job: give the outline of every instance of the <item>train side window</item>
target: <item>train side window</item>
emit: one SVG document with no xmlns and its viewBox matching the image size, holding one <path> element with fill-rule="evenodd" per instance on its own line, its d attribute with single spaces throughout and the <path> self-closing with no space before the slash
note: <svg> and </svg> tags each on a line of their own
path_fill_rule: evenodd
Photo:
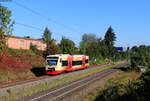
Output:
<svg viewBox="0 0 150 101">
<path fill-rule="evenodd" d="M 77 65 L 82 65 L 82 61 L 73 61 L 72 65 L 74 66 Z"/>
<path fill-rule="evenodd" d="M 85 63 L 89 63 L 89 61 L 90 60 L 86 59 Z"/>
<path fill-rule="evenodd" d="M 62 61 L 62 66 L 68 66 L 68 61 Z"/>
</svg>

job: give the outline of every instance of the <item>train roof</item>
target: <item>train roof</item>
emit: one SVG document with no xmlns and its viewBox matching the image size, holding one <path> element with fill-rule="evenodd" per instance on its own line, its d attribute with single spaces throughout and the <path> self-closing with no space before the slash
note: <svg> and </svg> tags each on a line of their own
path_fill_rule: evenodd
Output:
<svg viewBox="0 0 150 101">
<path fill-rule="evenodd" d="M 78 57 L 83 56 L 87 56 L 85 55 L 75 55 L 63 54 L 58 54 L 54 55 L 49 55 L 46 57 L 53 57 L 66 56 L 80 56 Z"/>
<path fill-rule="evenodd" d="M 71 56 L 68 54 L 56 54 L 54 55 L 49 55 L 46 57 L 51 57 L 56 56 L 54 57 L 63 56 Z"/>
</svg>

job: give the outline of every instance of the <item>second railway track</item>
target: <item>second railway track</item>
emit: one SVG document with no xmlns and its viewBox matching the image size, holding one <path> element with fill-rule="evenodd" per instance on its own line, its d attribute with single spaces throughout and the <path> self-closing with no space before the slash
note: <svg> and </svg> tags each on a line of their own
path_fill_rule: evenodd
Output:
<svg viewBox="0 0 150 101">
<path fill-rule="evenodd" d="M 52 76 L 47 76 L 47 75 L 35 78 L 22 81 L 15 82 L 9 83 L 0 84 L 0 96 L 2 96 L 8 94 L 8 90 L 11 90 L 12 94 L 13 92 L 16 93 L 23 89 L 24 87 L 24 89 L 29 88 L 42 83 L 51 82 L 54 80 L 62 78 L 73 75 L 77 75 L 77 74 L 82 72 L 85 71 L 89 71 L 95 68 L 95 69 L 101 67 L 108 65 L 111 65 L 109 64 L 104 64 L 97 66 L 93 66 L 92 68 L 88 68 L 84 70 L 76 71 L 77 72 L 64 73 L 60 75 Z"/>
<path fill-rule="evenodd" d="M 107 69 L 109 70 L 105 70 L 89 76 L 73 82 L 67 85 L 65 85 L 57 89 L 49 91 L 50 92 L 41 93 L 43 94 L 27 97 L 29 98 L 21 99 L 24 101 L 66 101 L 62 99 L 65 99 L 65 97 L 70 97 L 66 95 L 69 95 L 77 90 L 84 89 L 82 88 L 86 87 L 91 84 L 98 81 L 102 80 L 106 77 L 116 72 L 118 70 L 112 69 Z"/>
</svg>

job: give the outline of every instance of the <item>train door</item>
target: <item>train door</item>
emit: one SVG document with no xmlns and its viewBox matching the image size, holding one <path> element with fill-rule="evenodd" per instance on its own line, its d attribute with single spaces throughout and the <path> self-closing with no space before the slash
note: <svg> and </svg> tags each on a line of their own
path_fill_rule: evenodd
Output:
<svg viewBox="0 0 150 101">
<path fill-rule="evenodd" d="M 72 63 L 73 57 L 72 56 L 68 56 L 68 69 L 71 69 L 72 67 Z"/>
<path fill-rule="evenodd" d="M 82 58 L 82 67 L 85 68 L 85 63 L 86 57 L 84 55 Z"/>
</svg>

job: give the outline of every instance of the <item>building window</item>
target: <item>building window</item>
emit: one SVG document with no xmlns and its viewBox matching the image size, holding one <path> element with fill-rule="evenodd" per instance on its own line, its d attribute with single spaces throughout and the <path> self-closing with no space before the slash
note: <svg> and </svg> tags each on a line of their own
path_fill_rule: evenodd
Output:
<svg viewBox="0 0 150 101">
<path fill-rule="evenodd" d="M 38 42 L 37 40 L 36 44 L 40 44 L 39 40 Z"/>
<path fill-rule="evenodd" d="M 24 40 L 19 40 L 19 44 L 24 44 Z"/>
</svg>

